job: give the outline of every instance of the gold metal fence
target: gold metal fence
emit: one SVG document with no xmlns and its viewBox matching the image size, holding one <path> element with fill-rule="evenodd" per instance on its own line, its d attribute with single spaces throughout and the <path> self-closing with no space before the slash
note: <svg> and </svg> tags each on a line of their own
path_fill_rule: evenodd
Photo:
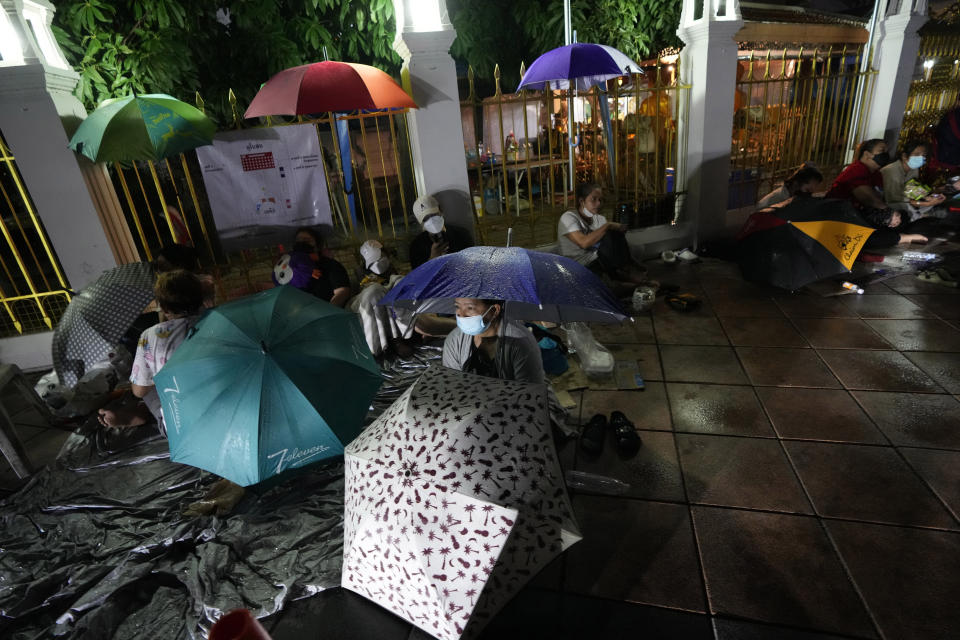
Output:
<svg viewBox="0 0 960 640">
<path fill-rule="evenodd" d="M 680 149 L 676 123 L 689 98 L 689 87 L 677 84 L 676 55 L 649 63 L 642 73 L 610 81 L 604 92 L 598 86 L 587 92 L 552 90 L 503 93 L 499 67 L 494 72 L 494 95 L 484 99 L 478 97 L 472 68 L 467 71 L 466 96 L 460 103 L 467 165 L 479 239 L 485 244 L 503 244 L 508 227 L 518 233 L 512 242 L 526 247 L 556 241 L 556 221 L 563 211 L 572 207 L 575 184 L 587 181 L 600 183 L 606 190 L 608 204 L 618 205 L 620 220 L 633 228 L 676 223 L 675 198 L 685 188 L 675 170 Z M 574 156 L 575 180 L 571 185 L 568 170 L 571 150 Z M 572 98 L 573 114 L 568 113 L 568 98 Z"/>
<path fill-rule="evenodd" d="M 804 162 L 812 162 L 819 168 L 828 184 L 844 166 L 847 147 L 861 139 L 863 121 L 854 129 L 857 91 L 864 90 L 863 105 L 869 105 L 876 71 L 860 71 L 864 46 L 845 46 L 790 50 L 740 51 L 735 99 L 728 209 L 735 209 L 753 204 Z"/>
<path fill-rule="evenodd" d="M 954 27 L 950 32 L 938 31 L 922 35 L 918 56 L 922 61 L 922 77 L 915 79 L 911 85 L 899 139 L 902 143 L 913 137 L 929 137 L 932 128 L 936 126 L 945 113 L 960 104 L 960 27 Z"/>
<path fill-rule="evenodd" d="M 62 316 L 71 298 L 69 286 L 17 167 L 13 153 L 0 132 L 0 232 L 0 307 L 0 337 L 9 337 L 52 329 Z"/>
<path fill-rule="evenodd" d="M 320 144 L 333 221 L 333 231 L 328 240 L 331 252 L 349 268 L 357 263 L 357 248 L 366 239 L 377 238 L 393 249 L 401 261 L 406 260 L 407 238 L 420 230 L 411 226 L 411 205 L 416 196 L 405 111 L 341 114 L 328 113 L 319 117 L 268 117 L 253 127 L 240 116 L 244 111 L 231 90 L 229 99 L 234 114 L 228 130 L 299 124 L 313 124 Z M 125 217 L 142 258 L 148 260 L 155 258 L 160 248 L 176 243 L 194 245 L 201 259 L 215 275 L 221 300 L 236 297 L 269 285 L 271 268 L 280 250 L 279 246 L 259 247 L 232 251 L 224 250 L 216 234 L 215 223 L 195 150 L 160 162 L 145 161 L 111 167 L 111 174 Z M 340 143 L 350 148 L 350 160 L 345 162 Z M 203 111 L 204 101 L 197 94 L 197 106 Z M 341 139 L 344 129 L 348 139 Z"/>
</svg>

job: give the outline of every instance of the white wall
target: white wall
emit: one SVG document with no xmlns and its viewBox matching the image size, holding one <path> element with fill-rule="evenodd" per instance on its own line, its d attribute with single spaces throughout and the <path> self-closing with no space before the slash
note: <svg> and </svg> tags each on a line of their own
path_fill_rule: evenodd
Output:
<svg viewBox="0 0 960 640">
<path fill-rule="evenodd" d="M 116 263 L 72 150 L 67 147 L 68 139 L 50 91 L 69 94 L 64 88 L 75 84 L 75 73 L 51 69 L 38 63 L 22 66 L 0 67 L 0 129 L 13 153 L 22 178 L 72 288 L 78 290 Z M 69 100 L 65 98 L 59 100 L 63 108 L 76 112 Z"/>
<path fill-rule="evenodd" d="M 0 340 L 0 363 L 13 363 L 25 371 L 41 369 L 46 370 L 52 368 L 52 340 L 53 332 L 49 331 L 41 333 L 33 334 Z"/>
</svg>

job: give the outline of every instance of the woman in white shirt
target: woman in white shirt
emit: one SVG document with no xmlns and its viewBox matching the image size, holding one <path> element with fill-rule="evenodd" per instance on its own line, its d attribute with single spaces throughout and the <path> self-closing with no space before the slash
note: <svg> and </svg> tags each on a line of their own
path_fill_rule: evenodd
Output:
<svg viewBox="0 0 960 640">
<path fill-rule="evenodd" d="M 585 183 L 578 186 L 575 196 L 576 208 L 561 215 L 558 225 L 558 236 L 561 255 L 571 258 L 599 274 L 606 274 L 613 280 L 638 285 L 648 283 L 645 270 L 633 260 L 625 235 L 626 225 L 607 221 L 598 211 L 603 201 L 602 187 L 595 183 Z"/>
</svg>

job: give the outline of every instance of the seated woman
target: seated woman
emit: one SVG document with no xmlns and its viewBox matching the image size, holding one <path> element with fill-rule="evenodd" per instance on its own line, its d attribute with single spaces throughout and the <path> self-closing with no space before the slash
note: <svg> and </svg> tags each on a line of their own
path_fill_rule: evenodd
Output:
<svg viewBox="0 0 960 640">
<path fill-rule="evenodd" d="M 297 229 L 294 240 L 293 250 L 309 254 L 315 265 L 313 276 L 305 290 L 315 296 L 340 307 L 344 307 L 351 295 L 350 281 L 346 269 L 337 261 L 323 254 L 324 242 L 320 233 L 311 227 L 302 227 Z"/>
<path fill-rule="evenodd" d="M 759 200 L 757 204 L 757 209 L 763 209 L 785 201 L 798 196 L 804 197 L 815 193 L 819 188 L 823 180 L 823 176 L 816 167 L 811 164 L 805 163 L 786 179 L 782 185 Z"/>
<path fill-rule="evenodd" d="M 632 285 L 651 284 L 646 277 L 646 271 L 633 260 L 625 235 L 626 228 L 623 224 L 609 222 L 598 212 L 603 200 L 602 186 L 595 183 L 585 183 L 578 186 L 575 196 L 577 207 L 562 214 L 558 224 L 558 237 L 561 255 L 571 258 L 599 274 L 607 275 L 613 281 Z"/>
<path fill-rule="evenodd" d="M 890 158 L 885 141 L 881 139 L 870 139 L 861 143 L 857 148 L 854 161 L 839 174 L 826 194 L 827 199 L 849 200 L 855 208 L 861 211 L 867 211 L 873 209 L 885 209 L 886 205 L 883 198 L 883 181 L 879 170 L 889 163 Z"/>
<path fill-rule="evenodd" d="M 898 160 L 890 163 L 880 170 L 883 182 L 883 197 L 888 206 L 900 212 L 907 222 L 926 216 L 943 217 L 947 211 L 935 209 L 946 200 L 942 194 L 930 193 L 920 198 L 912 198 L 907 195 L 906 183 L 919 177 L 919 169 L 926 163 L 927 143 L 919 139 L 912 139 L 905 144 Z"/>
</svg>

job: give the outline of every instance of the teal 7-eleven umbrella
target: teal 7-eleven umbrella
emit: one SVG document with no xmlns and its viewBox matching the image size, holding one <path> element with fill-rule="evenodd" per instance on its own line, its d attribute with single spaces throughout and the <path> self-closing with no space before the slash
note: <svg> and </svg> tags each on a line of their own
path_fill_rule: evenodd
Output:
<svg viewBox="0 0 960 640">
<path fill-rule="evenodd" d="M 80 124 L 69 143 L 69 147 L 96 162 L 129 162 L 137 160 L 159 160 L 211 143 L 216 130 L 215 124 L 196 108 L 165 94 L 146 94 L 106 100 Z"/>
<path fill-rule="evenodd" d="M 364 417 L 381 382 L 380 372 L 367 346 L 357 316 L 290 286 L 282 286 L 211 309 L 155 377 L 170 446 L 170 460 L 202 468 L 246 487 L 280 473 L 343 454 L 344 446 L 361 432 Z"/>
</svg>

